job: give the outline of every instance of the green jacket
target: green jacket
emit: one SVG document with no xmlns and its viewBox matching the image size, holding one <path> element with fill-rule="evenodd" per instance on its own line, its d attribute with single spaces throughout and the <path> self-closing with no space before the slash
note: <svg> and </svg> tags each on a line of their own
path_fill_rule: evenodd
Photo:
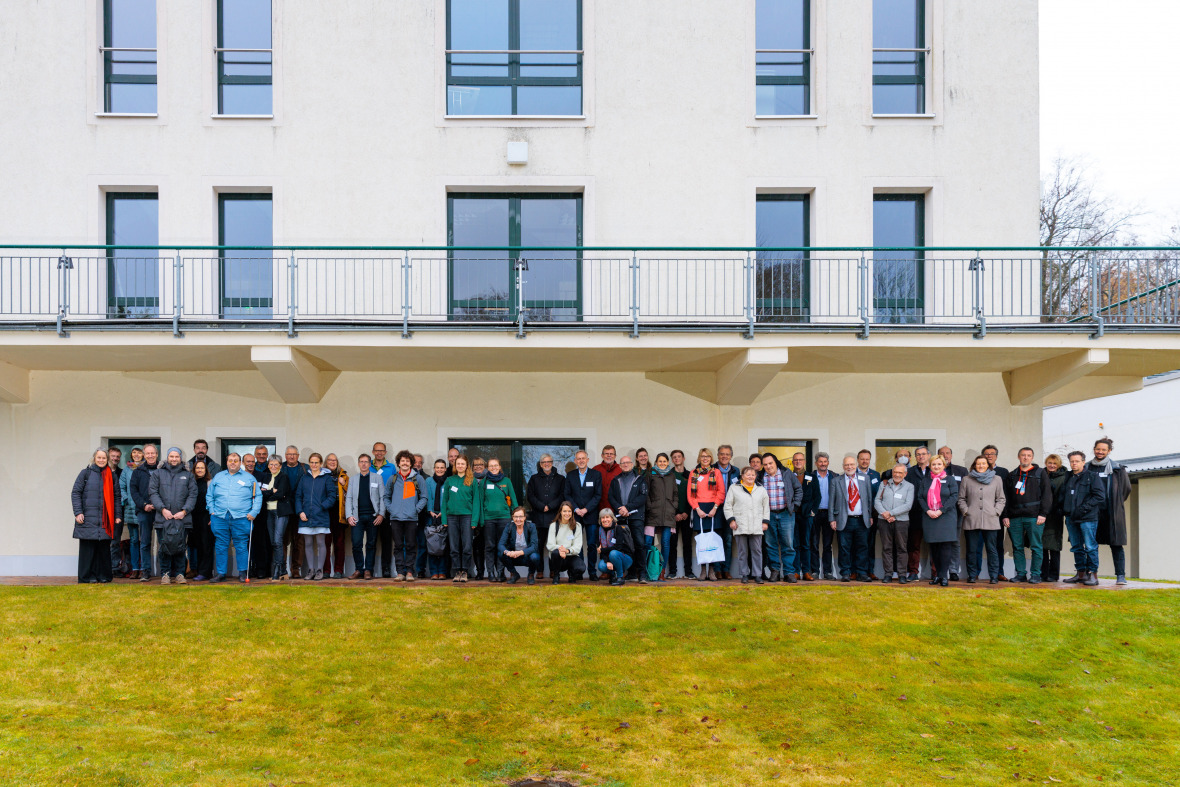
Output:
<svg viewBox="0 0 1180 787">
<path fill-rule="evenodd" d="M 478 479 L 473 479 L 471 486 L 465 485 L 463 477 L 459 476 L 449 476 L 443 483 L 441 510 L 441 524 L 448 525 L 448 515 L 468 515 L 472 517 L 471 526 L 475 528 L 478 524 L 479 507 L 478 502 Z"/>
<path fill-rule="evenodd" d="M 485 478 L 474 481 L 479 485 L 478 493 L 480 502 L 479 509 L 479 520 L 481 524 L 490 519 L 510 519 L 512 509 L 519 505 L 510 479 L 505 476 L 498 483 L 494 483 Z"/>
</svg>

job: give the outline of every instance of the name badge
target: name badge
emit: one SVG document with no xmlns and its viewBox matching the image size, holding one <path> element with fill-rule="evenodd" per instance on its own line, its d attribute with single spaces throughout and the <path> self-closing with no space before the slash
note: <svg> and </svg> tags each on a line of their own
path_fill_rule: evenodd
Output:
<svg viewBox="0 0 1180 787">
<path fill-rule="evenodd" d="M 486 485 L 486 489 L 489 490 L 493 490 L 495 489 L 495 485 L 491 483 L 490 483 Z"/>
<path fill-rule="evenodd" d="M 961 482 L 962 480 L 962 476 L 956 476 L 958 475 L 952 477 L 958 482 Z"/>
<path fill-rule="evenodd" d="M 863 475 L 858 475 L 858 480 L 863 481 L 864 481 L 866 477 Z"/>
<path fill-rule="evenodd" d="M 1073 494 L 1076 494 L 1076 490 L 1075 489 L 1071 489 L 1070 492 L 1071 496 Z"/>
<path fill-rule="evenodd" d="M 804 477 L 805 481 L 810 482 L 813 480 L 811 475 L 805 475 Z"/>
<path fill-rule="evenodd" d="M 380 488 L 381 484 L 378 482 L 375 482 L 371 483 L 371 488 Z M 458 491 L 456 490 L 452 489 L 455 491 Z"/>
<path fill-rule="evenodd" d="M 1099 477 L 1104 478 L 1108 477 L 1108 473 L 1104 471 L 1099 474 Z"/>
<path fill-rule="evenodd" d="M 1022 490 L 1024 486 L 1024 482 L 1023 481 L 1019 481 L 1014 485 L 1014 489 L 1018 491 Z"/>
<path fill-rule="evenodd" d="M 241 486 L 247 486 L 247 482 L 242 480 L 239 480 L 238 483 Z"/>
<path fill-rule="evenodd" d="M 682 484 L 682 480 L 680 479 L 676 479 L 675 482 L 676 485 L 680 485 Z"/>
<path fill-rule="evenodd" d="M 594 483 L 590 481 L 586 481 L 583 485 L 587 488 L 593 488 L 594 484 Z"/>
<path fill-rule="evenodd" d="M 946 483 L 946 479 L 944 478 L 939 480 L 941 485 L 945 485 Z"/>
<path fill-rule="evenodd" d="M 457 493 L 459 491 L 458 488 L 459 487 L 453 486 L 452 485 L 451 490 L 453 493 Z"/>
</svg>

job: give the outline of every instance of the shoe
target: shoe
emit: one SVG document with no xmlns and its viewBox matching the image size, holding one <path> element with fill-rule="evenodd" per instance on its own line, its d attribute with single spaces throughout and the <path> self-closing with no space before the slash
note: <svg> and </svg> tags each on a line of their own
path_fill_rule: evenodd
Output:
<svg viewBox="0 0 1180 787">
<path fill-rule="evenodd" d="M 203 582 L 208 580 L 208 577 L 202 574 L 198 574 L 194 579 L 195 582 Z"/>
<path fill-rule="evenodd" d="M 769 580 L 767 581 L 773 582 L 778 582 L 781 578 L 781 572 L 777 570 L 772 570 L 770 573 Z"/>
<path fill-rule="evenodd" d="M 785 582 L 793 584 L 798 582 L 798 576 L 795 574 L 787 574 Z"/>
<path fill-rule="evenodd" d="M 321 581 L 324 577 L 324 573 L 322 569 L 317 569 L 313 577 L 313 581 Z"/>
<path fill-rule="evenodd" d="M 214 574 L 209 580 L 209 584 L 220 583 L 226 581 L 226 576 L 219 574 Z"/>
<path fill-rule="evenodd" d="M 909 573 L 906 577 L 908 582 L 914 582 L 919 580 L 920 576 L 916 573 Z"/>
<path fill-rule="evenodd" d="M 248 574 L 245 572 L 241 572 L 238 577 L 239 583 L 246 583 L 248 580 Z"/>
<path fill-rule="evenodd" d="M 802 579 L 806 581 L 814 581 L 815 577 L 811 574 L 809 573 L 805 573 L 802 575 Z"/>
<path fill-rule="evenodd" d="M 1041 577 L 1035 575 L 1029 576 L 1028 583 L 1031 584 L 1040 584 L 1042 581 Z"/>
<path fill-rule="evenodd" d="M 468 573 L 465 569 L 463 572 L 462 570 L 462 576 L 461 581 L 462 583 L 466 583 L 469 581 L 469 577 Z"/>
<path fill-rule="evenodd" d="M 966 581 L 969 584 L 975 584 L 977 581 L 977 577 L 971 576 L 970 575 Z"/>
<path fill-rule="evenodd" d="M 551 585 L 560 585 L 560 574 L 554 574 L 551 578 Z M 572 584 L 572 577 L 570 581 Z"/>
<path fill-rule="evenodd" d="M 518 572 L 512 571 L 510 577 L 507 581 L 507 584 L 516 584 L 519 578 Z"/>
<path fill-rule="evenodd" d="M 176 584 L 187 584 L 187 580 L 184 574 L 180 574 L 174 580 Z"/>
<path fill-rule="evenodd" d="M 997 579 L 999 578 L 990 578 L 989 580 L 989 584 L 997 584 L 999 580 Z"/>
<path fill-rule="evenodd" d="M 1117 575 L 1116 580 L 1116 585 L 1127 585 L 1128 583 L 1125 575 Z"/>
<path fill-rule="evenodd" d="M 142 572 L 139 578 L 139 582 L 149 582 L 151 578 L 150 572 Z"/>
<path fill-rule="evenodd" d="M 1000 582 L 1005 582 L 1009 581 L 1007 577 L 1003 574 L 1001 573 L 996 579 Z"/>
<path fill-rule="evenodd" d="M 425 579 L 426 575 L 425 571 L 420 571 L 415 575 L 419 579 Z"/>
<path fill-rule="evenodd" d="M 696 577 L 697 581 L 707 581 L 708 574 L 707 569 L 701 569 L 699 576 Z"/>
<path fill-rule="evenodd" d="M 908 584 L 909 580 L 908 580 L 906 575 L 899 574 L 898 579 L 898 584 L 903 585 Z"/>
<path fill-rule="evenodd" d="M 939 583 L 939 579 L 935 576 L 934 575 L 928 583 L 932 586 L 936 585 Z"/>
<path fill-rule="evenodd" d="M 405 582 L 411 582 L 416 580 L 417 576 L 412 572 L 408 572 L 403 575 Z"/>
<path fill-rule="evenodd" d="M 281 567 L 275 565 L 272 570 L 271 582 L 276 582 L 280 581 L 281 575 Z"/>
<path fill-rule="evenodd" d="M 863 575 L 858 578 L 858 581 L 863 582 L 870 583 L 874 580 L 869 576 L 863 576 Z"/>
<path fill-rule="evenodd" d="M 620 578 L 614 578 L 609 583 L 610 586 L 621 586 L 624 584 L 624 580 Z"/>
<path fill-rule="evenodd" d="M 361 570 L 356 570 L 347 578 L 350 580 L 358 580 L 364 578 L 364 572 Z"/>
<path fill-rule="evenodd" d="M 870 572 L 869 577 L 868 576 L 869 581 L 877 581 L 878 579 L 874 572 Z"/>
<path fill-rule="evenodd" d="M 170 579 L 169 575 L 165 573 L 161 575 L 160 584 L 162 585 L 166 585 L 170 584 Z"/>
<path fill-rule="evenodd" d="M 1099 585 L 1099 581 L 1097 577 L 1096 572 L 1088 572 L 1087 577 L 1084 581 L 1083 584 L 1087 586 L 1095 586 Z"/>
<path fill-rule="evenodd" d="M 136 580 L 140 579 L 141 571 L 137 570 L 135 570 L 130 573 L 130 578 Z"/>
<path fill-rule="evenodd" d="M 742 577 L 740 581 L 741 581 L 741 584 L 745 585 L 749 583 L 749 579 L 746 577 Z"/>
<path fill-rule="evenodd" d="M 1074 576 L 1062 580 L 1064 583 L 1075 584 L 1083 582 L 1086 578 L 1086 572 L 1081 571 L 1077 571 Z"/>
<path fill-rule="evenodd" d="M 945 587 L 949 586 L 949 580 L 946 578 L 944 578 L 940 580 L 939 581 L 940 586 Z"/>
<path fill-rule="evenodd" d="M 460 583 L 462 580 L 462 572 L 457 570 L 452 578 L 452 583 Z"/>
<path fill-rule="evenodd" d="M 890 575 L 885 577 L 882 581 L 883 583 L 887 584 L 892 582 L 894 578 Z"/>
<path fill-rule="evenodd" d="M 648 581 L 646 577 L 642 574 L 640 574 L 638 578 L 638 583 L 643 585 L 648 584 Z"/>
<path fill-rule="evenodd" d="M 949 577 L 950 581 L 958 582 L 960 579 L 958 572 L 950 572 Z"/>
<path fill-rule="evenodd" d="M 764 580 L 762 576 L 759 576 L 755 577 L 755 583 L 758 585 L 762 585 L 767 580 Z"/>
<path fill-rule="evenodd" d="M 535 585 L 535 576 L 533 573 L 529 573 L 527 577 L 526 584 L 531 585 Z"/>
</svg>

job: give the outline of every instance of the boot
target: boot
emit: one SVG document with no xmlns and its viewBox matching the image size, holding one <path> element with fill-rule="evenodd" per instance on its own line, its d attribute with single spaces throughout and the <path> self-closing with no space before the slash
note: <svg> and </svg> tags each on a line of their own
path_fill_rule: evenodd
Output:
<svg viewBox="0 0 1180 787">
<path fill-rule="evenodd" d="M 717 576 L 712 564 L 709 564 L 707 574 L 707 581 L 717 581 Z"/>
<path fill-rule="evenodd" d="M 1083 582 L 1087 577 L 1087 573 L 1079 570 L 1075 574 L 1074 576 L 1062 580 L 1064 583 L 1075 584 Z"/>
<path fill-rule="evenodd" d="M 1087 586 L 1097 586 L 1099 583 L 1096 572 L 1087 572 L 1086 577 L 1083 584 Z"/>
</svg>

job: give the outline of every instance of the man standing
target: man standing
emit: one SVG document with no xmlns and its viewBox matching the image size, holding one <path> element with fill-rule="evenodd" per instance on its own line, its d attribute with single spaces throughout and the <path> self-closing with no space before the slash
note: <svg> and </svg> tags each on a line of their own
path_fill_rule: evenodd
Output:
<svg viewBox="0 0 1180 787">
<path fill-rule="evenodd" d="M 727 494 L 730 486 L 740 482 L 741 474 L 737 468 L 732 465 L 733 450 L 731 445 L 724 444 L 718 447 L 718 462 L 715 468 L 722 474 L 723 484 Z M 732 558 L 732 547 L 733 531 L 727 527 L 723 527 L 719 532 L 723 540 L 725 560 L 723 567 L 718 573 L 722 579 L 731 579 L 730 569 Z M 689 510 L 687 506 L 687 482 L 680 487 L 684 489 L 685 515 L 686 524 L 689 517 Z M 728 522 L 728 517 L 722 504 L 720 515 L 723 522 Z M 684 532 L 692 539 L 693 535 L 691 527 L 687 527 Z M 683 453 L 681 452 L 680 461 L 683 466 Z M 687 480 L 687 473 L 683 476 Z"/>
<path fill-rule="evenodd" d="M 606 444 L 601 451 L 601 462 L 593 468 L 602 476 L 602 496 L 597 505 L 599 510 L 603 508 L 612 508 L 608 496 L 609 491 L 612 481 L 622 472 L 621 468 L 616 462 L 616 448 L 612 445 Z M 597 519 L 598 512 L 594 514 Z"/>
<path fill-rule="evenodd" d="M 300 451 L 295 445 L 288 445 L 285 451 L 285 460 L 282 471 L 287 478 L 291 491 L 289 500 L 298 500 L 298 490 L 301 483 L 309 472 L 307 465 L 299 461 Z M 288 525 L 284 534 L 284 548 L 290 544 L 290 576 L 294 578 L 302 576 L 303 555 L 304 551 L 303 539 L 297 536 L 297 524 L 292 520 Z"/>
<path fill-rule="evenodd" d="M 255 478 L 261 482 L 265 481 L 269 476 L 268 464 L 269 458 L 269 449 L 264 445 L 259 445 L 254 449 L 255 467 L 254 473 Z"/>
<path fill-rule="evenodd" d="M 110 543 L 110 550 L 112 570 L 112 576 L 117 577 L 127 574 L 130 570 L 128 558 L 125 562 L 122 551 L 122 534 L 123 526 L 118 526 Z M 111 447 L 107 449 L 108 455 L 108 465 L 112 470 L 115 488 L 121 491 L 122 474 L 124 470 L 121 466 L 121 450 L 117 447 Z M 124 516 L 124 525 L 126 521 Z"/>
<path fill-rule="evenodd" d="M 596 508 L 600 502 L 602 494 L 602 477 L 599 471 L 588 467 L 588 453 L 580 449 L 575 455 L 575 470 L 566 477 L 565 488 L 565 498 L 572 503 L 576 519 L 583 527 L 583 544 L 587 551 L 586 563 L 589 578 L 593 581 L 597 580 L 597 558 L 598 528 L 597 523 L 599 512 Z"/>
<path fill-rule="evenodd" d="M 134 470 L 130 485 L 131 493 L 135 504 L 140 538 L 139 546 L 141 571 L 140 582 L 150 581 L 153 574 L 153 543 L 155 508 L 150 501 L 150 484 L 151 476 L 158 468 L 158 447 L 150 444 L 144 446 L 144 461 Z"/>
<path fill-rule="evenodd" d="M 386 554 L 384 541 L 382 547 L 381 569 L 384 576 L 408 582 L 416 579 L 415 562 L 417 558 L 416 539 L 419 516 L 427 504 L 425 481 L 413 467 L 414 457 L 409 451 L 400 450 L 395 457 L 397 471 L 384 487 L 383 496 L 383 509 L 387 517 L 392 537 L 392 550 Z"/>
<path fill-rule="evenodd" d="M 227 468 L 209 482 L 207 490 L 207 506 L 211 516 L 211 527 L 215 540 L 215 575 L 210 579 L 210 583 L 225 582 L 228 571 L 229 546 L 232 539 L 239 581 L 245 582 L 247 577 L 247 553 L 251 524 L 261 509 L 262 497 L 258 482 L 242 468 L 240 455 L 232 452 L 227 458 Z"/>
<path fill-rule="evenodd" d="M 532 512 L 532 520 L 537 526 L 539 539 L 543 541 L 547 540 L 549 527 L 556 515 L 558 508 L 565 498 L 565 478 L 554 467 L 554 460 L 550 454 L 543 454 L 538 461 L 537 470 L 529 479 L 526 485 L 526 497 Z M 543 578 L 545 558 L 547 550 L 541 548 L 538 552 L 539 559 L 538 572 Z"/>
<path fill-rule="evenodd" d="M 1052 508 L 1052 492 L 1048 473 L 1033 463 L 1034 453 L 1032 448 L 1024 447 L 1018 451 L 1019 467 L 1009 473 L 1008 478 L 1004 483 L 1006 502 L 1002 523 L 1009 533 L 1013 548 L 1015 570 L 1012 581 L 1039 584 L 1041 580 L 1043 526 Z M 1031 562 L 1027 576 L 1025 570 L 1025 545 L 1029 546 Z"/>
<path fill-rule="evenodd" d="M 387 449 L 386 444 L 382 442 L 374 442 L 372 449 L 372 456 L 371 469 L 382 476 L 384 484 L 387 484 L 396 471 L 395 465 L 386 459 Z"/>
<path fill-rule="evenodd" d="M 784 472 L 780 469 L 777 456 L 767 451 L 762 457 L 763 485 L 769 497 L 770 519 L 765 535 L 770 542 L 768 553 L 770 561 L 770 582 L 785 581 L 792 583 L 797 582 L 793 569 L 796 554 L 795 543 L 795 515 L 802 501 L 803 490 L 794 474 Z M 740 576 L 746 575 L 744 566 L 739 566 Z"/>
<path fill-rule="evenodd" d="M 830 517 L 830 529 L 839 533 L 840 543 L 840 579 L 845 582 L 851 581 L 854 577 L 860 581 L 870 582 L 867 551 L 867 539 L 871 518 L 872 497 L 867 477 L 857 473 L 857 460 L 848 454 L 843 461 L 843 475 L 831 479 L 829 498 L 831 502 Z"/>
<path fill-rule="evenodd" d="M 345 506 L 346 521 L 351 528 L 352 548 L 355 571 L 347 578 L 351 580 L 372 579 L 376 549 L 375 537 L 376 533 L 375 524 L 382 522 L 384 483 L 380 474 L 371 471 L 371 456 L 362 453 L 357 459 L 359 474 L 346 491 Z"/>
<path fill-rule="evenodd" d="M 1094 458 L 1089 464 L 1089 471 L 1095 473 L 1104 487 L 1104 502 L 1098 518 L 1096 538 L 1098 544 L 1106 544 L 1110 546 L 1116 577 L 1116 585 L 1127 585 L 1124 548 L 1127 543 L 1127 529 L 1125 503 L 1130 493 L 1130 479 L 1125 467 L 1109 458 L 1114 442 L 1107 436 L 1096 441 L 1093 448 Z"/>
<path fill-rule="evenodd" d="M 447 458 L 447 462 L 448 468 L 447 472 L 449 477 L 454 475 L 454 463 L 460 453 L 458 449 L 452 446 L 448 451 Z"/>
<path fill-rule="evenodd" d="M 878 529 L 878 518 L 877 513 L 871 501 L 875 499 L 882 481 L 880 473 L 870 467 L 872 459 L 872 452 L 866 448 L 858 452 L 857 458 L 858 476 L 863 476 L 869 480 L 872 496 L 869 507 L 872 523 L 869 529 L 867 543 L 867 557 L 869 569 L 869 579 L 873 581 L 877 580 L 875 573 L 876 540 Z"/>
<path fill-rule="evenodd" d="M 953 450 L 948 446 L 945 445 L 937 449 L 937 454 L 943 458 L 946 463 L 945 471 L 959 482 L 970 473 L 968 468 L 953 463 Z"/>
<path fill-rule="evenodd" d="M 831 580 L 835 576 L 832 554 L 833 531 L 830 527 L 829 499 L 831 478 L 829 471 L 829 455 L 825 452 L 817 452 L 815 459 L 816 470 L 806 491 L 808 503 L 806 514 L 812 524 L 810 561 L 809 562 L 814 578 L 821 579 L 826 577 Z M 804 573 L 804 580 L 813 578 Z"/>
<path fill-rule="evenodd" d="M 1062 487 L 1062 510 L 1066 517 L 1066 523 L 1075 564 L 1075 575 L 1062 581 L 1072 584 L 1082 583 L 1088 586 L 1097 586 L 1098 552 L 1097 531 L 1100 517 L 1106 505 L 1105 485 L 1102 478 L 1086 464 L 1084 452 L 1074 451 L 1067 456 L 1072 470 Z"/>
<path fill-rule="evenodd" d="M 191 470 L 196 461 L 205 461 L 208 478 L 212 479 L 221 469 L 220 465 L 213 460 L 208 455 L 208 450 L 209 446 L 206 440 L 202 439 L 197 439 L 193 444 L 194 455 L 188 463 L 188 468 Z"/>
<path fill-rule="evenodd" d="M 813 580 L 810 562 L 811 542 L 811 523 L 807 514 L 809 507 L 808 492 L 812 478 L 807 472 L 805 453 L 797 452 L 792 457 L 792 470 L 802 491 L 802 495 L 800 507 L 796 514 L 795 521 L 796 538 L 795 542 L 796 554 L 794 565 L 791 569 L 797 579 Z"/>
<path fill-rule="evenodd" d="M 922 496 L 918 492 L 922 487 L 923 481 L 930 476 L 929 464 L 930 456 L 927 446 L 918 446 L 914 452 L 916 465 L 910 467 L 906 479 L 913 487 L 915 491 L 914 507 L 909 520 L 912 524 L 908 532 L 908 573 L 907 580 L 913 582 L 920 579 L 920 570 L 921 550 L 923 542 L 922 515 L 925 508 L 925 501 L 918 499 Z"/>
<path fill-rule="evenodd" d="M 161 529 L 160 542 L 161 584 L 169 584 L 173 577 L 178 584 L 185 584 L 185 549 L 187 545 L 186 531 L 191 529 L 192 523 L 191 511 L 196 503 L 198 491 L 195 479 L 191 471 L 183 464 L 180 449 L 175 446 L 168 451 L 165 464 L 150 477 L 149 496 L 155 510 L 154 529 Z M 170 521 L 180 521 L 182 539 L 177 552 L 169 552 L 164 530 Z"/>
<path fill-rule="evenodd" d="M 1000 478 L 1002 483 L 1006 486 L 1009 473 L 1007 469 L 996 464 L 998 457 L 998 449 L 993 445 L 988 444 L 982 449 L 981 453 L 988 462 L 988 468 L 995 472 L 996 476 Z M 1003 535 L 1001 532 L 998 545 L 1000 568 L 1000 572 L 997 578 L 1000 582 L 1006 581 L 1004 566 L 1004 544 Z"/>
<path fill-rule="evenodd" d="M 878 513 L 878 524 L 881 536 L 882 548 L 883 582 L 890 583 L 895 569 L 900 584 L 907 584 L 908 540 L 909 519 L 912 510 L 915 491 L 910 483 L 906 481 L 907 467 L 898 463 L 892 469 L 890 478 L 883 483 L 874 500 L 874 506 Z"/>
<path fill-rule="evenodd" d="M 694 537 L 692 529 L 689 525 L 690 511 L 687 498 L 688 484 L 688 471 L 684 464 L 685 456 L 683 450 L 675 449 L 670 454 L 677 491 L 677 512 L 675 517 L 677 533 L 671 536 L 669 547 L 667 580 L 678 578 L 679 558 L 678 551 L 683 553 L 685 572 L 685 576 L 690 576 L 692 572 Z M 729 455 L 732 459 L 732 450 Z"/>
<path fill-rule="evenodd" d="M 938 455 L 942 457 L 946 463 L 945 473 L 953 477 L 962 489 L 963 479 L 968 476 L 969 472 L 968 468 L 953 463 L 953 450 L 948 446 L 942 446 L 937 450 Z M 949 581 L 959 581 L 959 576 L 962 570 L 961 563 L 961 545 L 963 529 L 963 517 L 958 517 L 958 538 L 953 544 Z"/>
<path fill-rule="evenodd" d="M 631 456 L 624 455 L 619 462 L 620 471 L 612 481 L 608 493 L 610 508 L 618 518 L 618 527 L 629 527 L 635 547 L 636 558 L 628 572 L 630 578 L 637 578 L 640 584 L 647 584 L 647 547 L 644 535 L 644 526 L 648 493 L 648 484 L 646 478 L 635 470 Z"/>
</svg>

